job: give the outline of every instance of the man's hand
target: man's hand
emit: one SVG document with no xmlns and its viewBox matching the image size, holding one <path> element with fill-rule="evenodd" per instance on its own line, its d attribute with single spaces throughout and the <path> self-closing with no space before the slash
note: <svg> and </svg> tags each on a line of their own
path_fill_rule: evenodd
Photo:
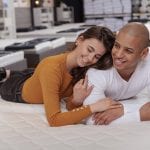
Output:
<svg viewBox="0 0 150 150">
<path fill-rule="evenodd" d="M 150 121 L 150 102 L 149 102 L 145 104 L 140 108 L 140 120 L 143 121 Z"/>
<path fill-rule="evenodd" d="M 107 125 L 111 123 L 112 121 L 117 119 L 123 115 L 124 113 L 124 109 L 122 104 L 122 107 L 111 109 L 107 110 L 103 112 L 94 114 L 93 119 L 94 120 L 96 125 Z"/>
<path fill-rule="evenodd" d="M 85 99 L 91 92 L 93 88 L 93 86 L 88 86 L 88 78 L 89 77 L 85 76 L 85 79 L 80 79 L 75 85 L 73 89 L 73 98 L 72 102 L 75 104 L 81 105 Z"/>
</svg>

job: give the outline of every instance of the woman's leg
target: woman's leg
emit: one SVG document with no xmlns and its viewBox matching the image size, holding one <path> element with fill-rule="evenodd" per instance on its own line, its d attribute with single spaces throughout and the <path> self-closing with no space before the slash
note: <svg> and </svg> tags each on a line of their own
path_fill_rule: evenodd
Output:
<svg viewBox="0 0 150 150">
<path fill-rule="evenodd" d="M 2 81 L 5 77 L 6 79 L 6 72 L 5 68 L 1 67 L 0 68 L 0 81 Z"/>
<path fill-rule="evenodd" d="M 0 89 L 0 94 L 3 99 L 9 101 L 22 103 L 24 102 L 21 97 L 21 93 L 23 84 L 25 81 L 27 79 L 33 74 L 34 70 L 35 69 L 26 69 L 22 71 L 12 71 L 8 72 L 8 76 L 5 77 L 6 80 L 1 84 Z"/>
<path fill-rule="evenodd" d="M 10 76 L 11 70 L 8 70 L 3 67 L 0 67 L 0 83 L 6 81 Z"/>
<path fill-rule="evenodd" d="M 4 82 L 10 77 L 10 73 L 11 71 L 10 70 L 6 70 L 4 67 L 0 67 L 0 88 Z"/>
</svg>

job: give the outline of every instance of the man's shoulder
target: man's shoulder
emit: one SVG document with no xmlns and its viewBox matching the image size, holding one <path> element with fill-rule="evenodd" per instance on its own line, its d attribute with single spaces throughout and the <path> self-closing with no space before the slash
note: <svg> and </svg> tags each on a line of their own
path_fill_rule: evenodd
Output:
<svg viewBox="0 0 150 150">
<path fill-rule="evenodd" d="M 95 68 L 91 68 L 86 72 L 89 74 L 97 74 L 101 75 L 111 73 L 113 70 L 113 66 L 112 68 L 104 70 L 100 70 Z"/>
<path fill-rule="evenodd" d="M 88 77 L 91 77 L 97 79 L 101 79 L 99 80 L 103 79 L 110 78 L 111 75 L 112 77 L 113 71 L 113 66 L 112 68 L 105 70 L 101 70 L 94 68 L 90 68 L 87 72 Z"/>
<path fill-rule="evenodd" d="M 113 78 L 113 68 L 112 68 L 105 70 L 101 70 L 93 68 L 90 68 L 87 73 L 88 78 L 89 82 L 93 84 L 95 87 L 96 85 L 100 86 L 100 85 L 104 87 L 105 86 L 109 83 L 109 80 L 110 82 Z"/>
</svg>

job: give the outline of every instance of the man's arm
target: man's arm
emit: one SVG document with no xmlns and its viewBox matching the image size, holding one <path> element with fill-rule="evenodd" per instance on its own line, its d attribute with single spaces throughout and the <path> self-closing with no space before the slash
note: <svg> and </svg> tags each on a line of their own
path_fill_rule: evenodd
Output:
<svg viewBox="0 0 150 150">
<path fill-rule="evenodd" d="M 143 121 L 150 121 L 150 102 L 148 102 L 142 106 L 139 111 L 140 111 L 140 120 Z"/>
<path fill-rule="evenodd" d="M 139 111 L 140 115 L 140 120 L 143 121 L 150 121 L 150 102 L 145 103 L 143 106 L 142 105 Z M 150 95 L 150 85 L 146 87 L 146 95 L 147 93 L 149 97 Z M 150 75 L 149 78 L 150 80 Z"/>
<path fill-rule="evenodd" d="M 122 104 L 122 107 L 118 108 L 112 109 L 107 110 L 101 113 L 96 113 L 93 117 L 94 123 L 97 125 L 107 125 L 111 123 L 113 121 L 117 119 L 123 115 L 124 115 L 124 109 Z"/>
<path fill-rule="evenodd" d="M 102 71 L 89 70 L 91 71 L 88 71 L 89 83 L 93 85 L 94 85 L 94 87 L 90 95 L 85 99 L 84 104 L 84 105 L 88 105 L 93 103 L 104 98 L 106 98 L 105 93 L 106 88 L 107 90 L 107 80 L 105 74 L 104 75 Z M 104 114 L 106 114 L 106 116 L 110 115 L 109 120 L 110 120 L 109 122 L 118 118 L 123 114 L 123 107 L 120 108 L 122 109 L 112 109 L 114 115 L 111 118 L 111 110 L 108 110 L 102 113 L 98 113 L 101 114 L 103 114 L 105 116 Z M 93 118 L 89 118 L 86 120 L 86 124 L 94 124 L 94 120 L 91 119 Z M 103 119 L 103 117 L 99 117 Z M 107 111 L 107 115 L 106 113 Z"/>
<path fill-rule="evenodd" d="M 150 121 L 150 102 L 145 103 L 144 105 L 140 103 L 136 103 L 138 102 L 135 100 L 127 100 L 120 103 L 126 104 L 126 108 L 128 105 L 128 110 L 123 111 L 122 108 L 111 109 L 106 111 L 102 113 L 98 113 L 93 116 L 94 121 L 95 119 L 95 124 L 104 125 L 106 125 L 110 123 L 120 117 L 121 117 L 118 121 L 121 123 L 124 122 L 133 122 L 146 121 Z M 121 116 L 124 115 L 123 118 Z"/>
</svg>

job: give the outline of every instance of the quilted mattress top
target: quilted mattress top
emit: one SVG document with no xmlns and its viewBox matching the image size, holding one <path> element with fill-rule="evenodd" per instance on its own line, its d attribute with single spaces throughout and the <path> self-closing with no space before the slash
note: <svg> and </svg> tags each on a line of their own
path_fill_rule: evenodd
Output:
<svg viewBox="0 0 150 150">
<path fill-rule="evenodd" d="M 43 105 L 21 104 L 9 102 L 3 101 L 5 100 L 0 99 L 0 150 L 51 150 L 96 150 L 150 150 L 150 122 L 130 122 L 122 124 L 114 124 L 105 126 L 87 125 L 80 124 L 76 125 L 72 125 L 59 127 L 49 127 L 47 122 L 45 116 Z M 143 93 L 139 98 L 144 100 L 146 98 Z"/>
</svg>

